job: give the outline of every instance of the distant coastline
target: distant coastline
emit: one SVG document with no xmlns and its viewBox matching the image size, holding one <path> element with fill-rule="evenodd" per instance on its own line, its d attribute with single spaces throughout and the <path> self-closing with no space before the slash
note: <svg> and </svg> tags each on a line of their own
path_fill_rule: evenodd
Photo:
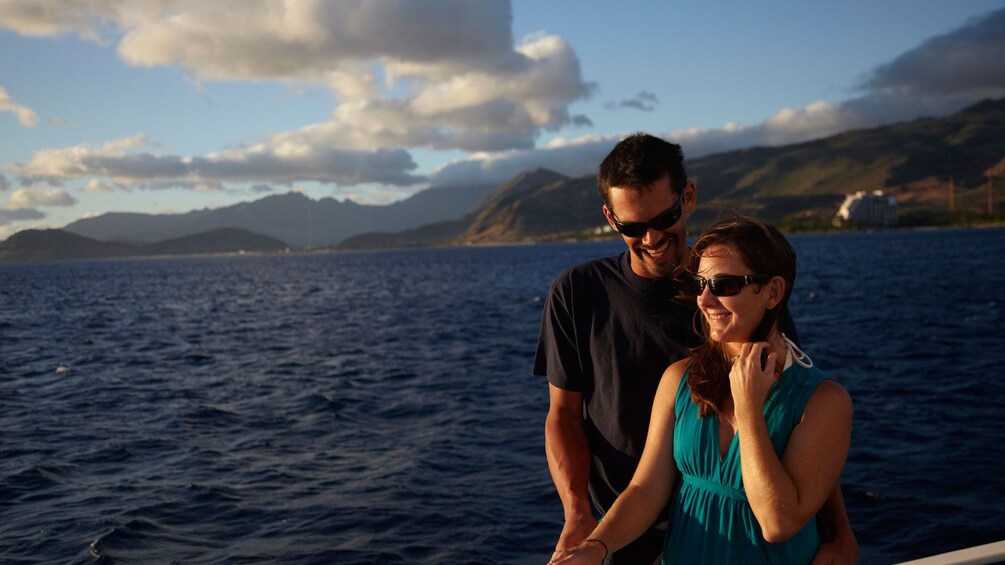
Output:
<svg viewBox="0 0 1005 565">
<path fill-rule="evenodd" d="M 0 244 L 0 264 L 31 263 L 61 261 L 153 260 L 204 257 L 232 257 L 274 255 L 303 255 L 339 252 L 359 252 L 384 250 L 403 251 L 427 249 L 438 249 L 483 247 L 487 248 L 542 245 L 560 243 L 617 242 L 620 238 L 617 233 L 599 234 L 564 234 L 533 240 L 508 241 L 444 242 L 419 245 L 408 245 L 361 248 L 334 246 L 295 247 L 286 246 L 263 249 L 237 249 L 218 251 L 191 249 L 184 251 L 157 253 L 144 253 L 139 248 L 135 254 L 77 255 L 68 252 L 55 257 L 42 249 L 20 248 L 15 255 L 5 251 L 4 242 Z M 788 234 L 822 234 L 912 231 L 925 232 L 930 231 L 980 229 L 1005 229 L 1005 221 L 989 221 L 962 225 L 919 225 L 864 228 L 833 228 L 794 230 L 779 229 Z M 689 231 L 689 238 L 698 236 L 706 226 L 699 226 Z"/>
</svg>

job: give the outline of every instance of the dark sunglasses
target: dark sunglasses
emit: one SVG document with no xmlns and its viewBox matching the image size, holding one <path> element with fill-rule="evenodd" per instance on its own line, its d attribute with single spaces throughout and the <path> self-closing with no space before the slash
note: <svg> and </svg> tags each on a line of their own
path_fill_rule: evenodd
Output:
<svg viewBox="0 0 1005 565">
<path fill-rule="evenodd" d="M 650 228 L 659 231 L 667 230 L 678 222 L 682 214 L 682 206 L 683 192 L 681 194 L 674 205 L 659 214 L 647 222 L 635 222 L 623 223 L 619 221 L 611 209 L 611 216 L 614 224 L 617 231 L 627 237 L 636 238 L 643 237 Z"/>
<path fill-rule="evenodd" d="M 691 272 L 686 272 L 683 277 L 686 290 L 695 295 L 701 294 L 706 285 L 712 294 L 719 297 L 725 297 L 737 295 L 746 284 L 753 284 L 764 283 L 771 279 L 773 275 L 762 274 L 740 275 L 719 275 L 707 279 Z"/>
</svg>

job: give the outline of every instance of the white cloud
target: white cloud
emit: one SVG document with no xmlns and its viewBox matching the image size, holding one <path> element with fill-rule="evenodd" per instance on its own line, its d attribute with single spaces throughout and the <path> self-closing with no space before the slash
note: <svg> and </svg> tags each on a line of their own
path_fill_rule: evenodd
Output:
<svg viewBox="0 0 1005 565">
<path fill-rule="evenodd" d="M 25 34 L 48 35 L 72 32 L 91 39 L 118 40 L 117 53 L 129 64 L 145 67 L 179 65 L 198 80 L 275 80 L 328 85 L 339 102 L 331 120 L 316 126 L 323 148 L 370 149 L 398 146 L 470 150 L 495 150 L 530 147 L 539 131 L 585 122 L 583 117 L 569 115 L 568 105 L 589 95 L 591 86 L 582 80 L 577 55 L 563 39 L 540 34 L 514 46 L 511 28 L 511 6 L 506 0 L 377 0 L 334 2 L 319 0 L 174 0 L 167 9 L 157 0 L 49 0 L 42 9 L 36 0 L 6 0 L 0 14 L 0 25 Z"/>
<path fill-rule="evenodd" d="M 0 112 L 9 112 L 14 113 L 20 123 L 26 127 L 34 127 L 38 122 L 37 114 L 31 109 L 14 101 L 4 88 L 0 86 Z"/>
<path fill-rule="evenodd" d="M 175 0 L 171 10 L 156 9 L 161 2 L 134 2 L 117 13 L 104 16 L 116 23 L 123 35 L 117 50 L 124 60 L 138 66 L 180 65 L 202 78 L 252 80 L 274 79 L 320 81 L 325 74 L 342 69 L 342 65 L 371 60 L 422 63 L 468 68 L 484 65 L 499 66 L 500 59 L 513 58 L 509 23 L 511 19 L 509 2 L 496 1 L 472 3 L 465 0 L 378 0 L 334 2 L 319 0 L 239 0 L 206 2 L 199 0 Z"/>
<path fill-rule="evenodd" d="M 87 182 L 87 183 L 82 190 L 85 192 L 98 193 L 107 193 L 119 191 L 129 192 L 130 190 L 129 186 L 121 183 L 109 182 L 93 178 Z"/>
<path fill-rule="evenodd" d="M 1 0 L 0 26 L 28 35 L 71 33 L 115 45 L 119 56 L 129 64 L 146 67 L 176 65 L 195 80 L 279 80 L 293 85 L 320 84 L 329 88 L 337 101 L 329 119 L 230 150 L 198 156 L 160 155 L 144 150 L 147 140 L 143 135 L 105 143 L 39 151 L 28 161 L 7 167 L 26 183 L 78 178 L 92 179 L 92 189 L 125 185 L 143 188 L 186 187 L 198 190 L 223 190 L 228 183 L 278 186 L 308 180 L 345 186 L 379 184 L 396 187 L 501 181 L 529 168 L 546 167 L 571 176 L 592 173 L 616 141 L 628 133 L 553 139 L 544 149 L 535 145 L 541 133 L 589 121 L 570 113 L 570 104 L 589 96 L 594 87 L 582 79 L 577 53 L 560 37 L 540 34 L 513 43 L 509 3 L 501 0 L 380 0 L 329 2 L 318 0 L 173 0 L 167 10 L 162 0 Z M 754 145 L 780 145 L 823 137 L 852 128 L 868 127 L 929 115 L 944 115 L 980 99 L 1005 97 L 1005 10 L 999 10 L 954 32 L 929 40 L 873 71 L 849 100 L 816 102 L 801 108 L 784 108 L 761 123 L 653 133 L 682 144 L 688 159 Z M 409 148 L 468 151 L 472 156 L 443 165 L 427 178 L 417 173 Z M 649 110 L 661 101 L 645 90 L 617 107 Z"/>
<path fill-rule="evenodd" d="M 75 33 L 90 40 L 100 41 L 99 30 L 101 20 L 114 17 L 118 11 L 117 5 L 124 3 L 113 0 L 96 1 L 84 0 L 4 0 L 0 16 L 0 24 L 23 35 L 34 36 L 49 36 L 64 33 Z"/>
<path fill-rule="evenodd" d="M 96 168 L 92 163 L 96 160 L 111 158 L 127 158 L 126 151 L 146 144 L 146 137 L 141 135 L 116 140 L 94 147 L 87 143 L 67 148 L 41 150 L 35 153 L 31 161 L 8 166 L 9 170 L 24 177 L 35 177 L 52 179 L 71 178 L 92 175 L 101 175 L 106 173 Z"/>
<path fill-rule="evenodd" d="M 9 210 L 27 209 L 41 207 L 69 207 L 75 205 L 77 202 L 69 193 L 62 189 L 49 187 L 50 188 L 33 186 L 16 190 L 11 195 L 6 206 Z"/>
<path fill-rule="evenodd" d="M 986 98 L 1005 98 L 1005 67 L 999 62 L 1005 59 L 1005 8 L 948 34 L 931 39 L 873 71 L 856 98 L 837 102 L 818 101 L 801 108 L 784 108 L 761 123 L 752 125 L 729 123 L 720 128 L 693 128 L 651 133 L 681 144 L 688 159 L 751 146 L 775 146 L 821 138 L 851 129 L 877 126 L 927 116 L 943 116 Z M 586 136 L 576 139 L 556 138 L 544 149 L 478 154 L 443 165 L 430 176 L 435 184 L 452 184 L 500 182 L 530 168 L 545 167 L 570 176 L 592 174 L 614 144 L 629 132 L 606 136 Z M 640 102 L 650 101 L 644 92 L 634 99 Z"/>
<path fill-rule="evenodd" d="M 505 181 L 523 171 L 541 167 L 572 177 L 593 173 L 615 143 L 621 139 L 621 135 L 603 136 L 590 135 L 569 141 L 554 141 L 544 149 L 523 150 L 493 153 L 480 153 L 465 159 L 457 160 L 440 167 L 429 176 L 434 185 L 490 184 Z"/>
<path fill-rule="evenodd" d="M 308 136 L 283 134 L 263 143 L 247 148 L 193 157 L 188 156 L 158 155 L 148 152 L 134 152 L 148 143 L 143 135 L 115 140 L 96 146 L 86 144 L 65 148 L 38 151 L 29 161 L 10 165 L 8 169 L 26 179 L 56 183 L 62 180 L 89 177 L 88 189 L 97 190 L 107 186 L 96 177 L 107 178 L 120 185 L 130 184 L 140 188 L 186 187 L 206 191 L 219 191 L 224 183 L 255 183 L 268 182 L 287 184 L 297 181 L 315 181 L 351 185 L 369 183 L 396 185 L 415 184 L 425 179 L 408 173 L 417 166 L 405 149 L 345 150 L 327 147 Z"/>
<path fill-rule="evenodd" d="M 161 186 L 202 186 L 206 183 L 290 183 L 298 181 L 317 181 L 342 185 L 381 184 L 396 186 L 416 185 L 427 180 L 411 173 L 417 167 L 406 148 L 473 151 L 501 151 L 532 148 L 539 132 L 590 123 L 587 118 L 569 113 L 569 105 L 588 96 L 593 86 L 583 81 L 577 53 L 560 37 L 540 34 L 513 43 L 511 6 L 506 0 L 379 0 L 332 2 L 321 0 L 174 0 L 168 9 L 156 0 L 46 0 L 1 0 L 0 25 L 29 36 L 74 33 L 91 40 L 113 43 L 123 61 L 139 67 L 178 65 L 196 80 L 276 80 L 296 84 L 323 84 L 338 99 L 329 120 L 274 135 L 241 148 L 200 156 L 158 155 L 136 149 L 147 142 L 142 135 L 97 146 L 85 145 L 36 152 L 31 160 L 11 166 L 8 170 L 32 178 L 106 177 L 116 183 L 142 183 L 149 188 Z"/>
</svg>

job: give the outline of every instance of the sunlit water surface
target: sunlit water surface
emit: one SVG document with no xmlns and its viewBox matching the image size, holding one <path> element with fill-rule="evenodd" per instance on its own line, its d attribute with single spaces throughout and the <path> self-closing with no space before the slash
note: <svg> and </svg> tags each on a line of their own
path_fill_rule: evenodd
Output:
<svg viewBox="0 0 1005 565">
<path fill-rule="evenodd" d="M 561 507 L 550 481 L 542 447 L 547 383 L 530 374 L 544 294 L 556 273 L 575 262 L 621 251 L 622 243 L 607 243 L 268 256 L 0 265 L 0 562 L 124 563 L 544 563 L 561 527 Z M 804 349 L 851 392 L 856 406 L 853 446 L 842 480 L 863 563 L 883 564 L 1005 538 L 1002 504 L 1005 500 L 1004 333 L 1005 229 L 793 235 L 800 269 L 792 304 Z"/>
</svg>

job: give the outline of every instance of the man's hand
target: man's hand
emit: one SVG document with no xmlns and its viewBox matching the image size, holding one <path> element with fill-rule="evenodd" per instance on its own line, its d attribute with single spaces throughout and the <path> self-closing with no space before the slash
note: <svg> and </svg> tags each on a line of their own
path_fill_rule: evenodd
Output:
<svg viewBox="0 0 1005 565">
<path fill-rule="evenodd" d="M 586 539 L 597 526 L 597 520 L 591 515 L 586 515 L 579 518 L 566 521 L 557 544 L 553 553 L 552 559 L 557 558 L 558 554 L 562 551 L 576 546 Z"/>
</svg>

